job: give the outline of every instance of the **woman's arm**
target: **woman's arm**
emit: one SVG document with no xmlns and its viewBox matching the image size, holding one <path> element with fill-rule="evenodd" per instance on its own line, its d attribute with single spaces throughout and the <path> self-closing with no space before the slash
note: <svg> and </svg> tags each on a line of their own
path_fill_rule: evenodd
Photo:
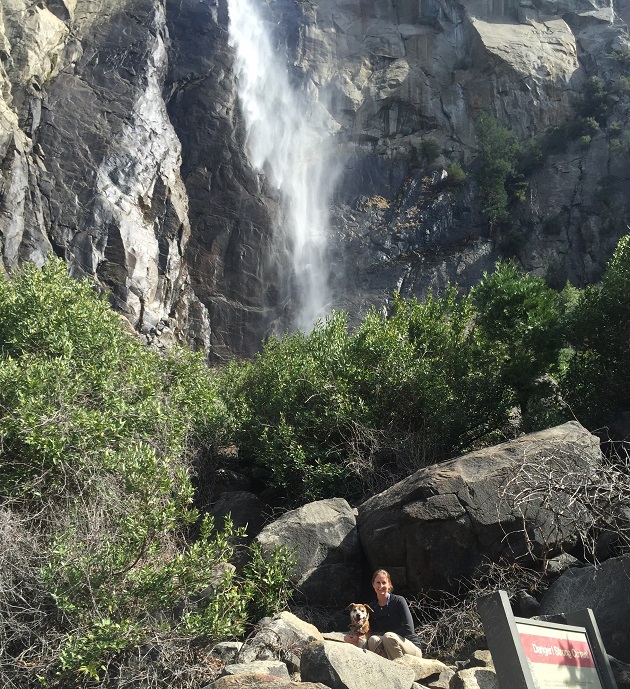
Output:
<svg viewBox="0 0 630 689">
<path fill-rule="evenodd" d="M 402 635 L 406 638 L 415 637 L 415 633 L 413 621 L 409 607 L 406 600 L 402 597 L 400 597 L 401 607 L 400 605 L 401 619 L 401 626 L 404 631 Z"/>
<path fill-rule="evenodd" d="M 405 638 L 421 649 L 421 643 L 419 638 L 415 632 L 413 620 L 407 601 L 403 597 L 399 597 L 398 600 L 400 604 L 398 610 L 399 614 L 400 626 L 398 633 Z"/>
</svg>

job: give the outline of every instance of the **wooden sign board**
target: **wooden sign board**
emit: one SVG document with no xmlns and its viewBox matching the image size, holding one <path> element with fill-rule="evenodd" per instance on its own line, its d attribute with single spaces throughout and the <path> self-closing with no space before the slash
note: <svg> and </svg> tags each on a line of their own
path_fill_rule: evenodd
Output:
<svg viewBox="0 0 630 689">
<path fill-rule="evenodd" d="M 559 624 L 513 616 L 506 591 L 498 591 L 478 599 L 477 604 L 501 689 L 618 689 L 591 609 L 570 613 L 564 616 L 572 624 Z"/>
</svg>

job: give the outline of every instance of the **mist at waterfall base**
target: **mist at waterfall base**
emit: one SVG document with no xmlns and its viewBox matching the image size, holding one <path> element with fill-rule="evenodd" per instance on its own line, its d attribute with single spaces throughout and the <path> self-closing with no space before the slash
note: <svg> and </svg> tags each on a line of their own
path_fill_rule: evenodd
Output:
<svg viewBox="0 0 630 689">
<path fill-rule="evenodd" d="M 327 250 L 329 200 L 337 177 L 337 170 L 332 161 L 330 124 L 332 119 L 323 106 L 292 85 L 289 76 L 286 45 L 272 32 L 279 27 L 263 12 L 269 9 L 261 0 L 229 0 L 229 42 L 234 51 L 239 100 L 247 131 L 247 154 L 252 168 L 265 176 L 267 182 L 278 191 L 281 212 L 276 219 L 266 273 L 267 279 L 275 284 L 269 286 L 275 295 L 275 325 L 270 322 L 270 329 L 310 331 L 316 322 L 330 311 L 332 299 Z"/>
</svg>

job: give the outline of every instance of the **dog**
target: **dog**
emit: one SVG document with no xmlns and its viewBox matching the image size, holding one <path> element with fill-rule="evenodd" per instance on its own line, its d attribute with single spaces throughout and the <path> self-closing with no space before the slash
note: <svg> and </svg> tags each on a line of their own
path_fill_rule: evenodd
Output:
<svg viewBox="0 0 630 689">
<path fill-rule="evenodd" d="M 355 603 L 351 603 L 348 607 L 350 618 L 349 637 L 355 645 L 361 648 L 365 648 L 367 644 L 367 637 L 370 629 L 369 622 L 369 613 L 374 611 L 367 605 Z"/>
</svg>

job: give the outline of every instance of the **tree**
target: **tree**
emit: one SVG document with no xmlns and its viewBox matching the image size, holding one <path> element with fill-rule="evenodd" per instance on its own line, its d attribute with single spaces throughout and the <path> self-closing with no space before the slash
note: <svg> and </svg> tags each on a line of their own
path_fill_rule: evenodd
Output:
<svg viewBox="0 0 630 689">
<path fill-rule="evenodd" d="M 481 163 L 478 172 L 478 181 L 481 194 L 482 210 L 486 215 L 492 225 L 504 223 L 510 219 L 508 208 L 509 195 L 507 186 L 512 182 L 516 182 L 519 177 L 517 167 L 522 148 L 515 134 L 500 124 L 497 120 L 486 113 L 482 112 L 478 117 L 476 123 L 476 131 L 479 147 L 479 155 Z"/>
<path fill-rule="evenodd" d="M 560 350 L 563 344 L 560 299 L 559 295 L 545 284 L 542 278 L 522 274 L 513 261 L 498 262 L 492 274 L 485 273 L 481 281 L 472 291 L 478 311 L 476 324 L 487 347 L 499 363 L 503 380 L 513 391 L 515 401 L 519 406 L 526 426 L 530 402 L 539 389 L 541 376 L 556 370 Z"/>
<path fill-rule="evenodd" d="M 574 350 L 563 377 L 563 388 L 574 412 L 583 423 L 592 429 L 610 421 L 615 414 L 630 409 L 630 234 L 620 239 L 600 284 L 589 286 L 581 292 L 569 317 L 568 336 Z"/>
</svg>

